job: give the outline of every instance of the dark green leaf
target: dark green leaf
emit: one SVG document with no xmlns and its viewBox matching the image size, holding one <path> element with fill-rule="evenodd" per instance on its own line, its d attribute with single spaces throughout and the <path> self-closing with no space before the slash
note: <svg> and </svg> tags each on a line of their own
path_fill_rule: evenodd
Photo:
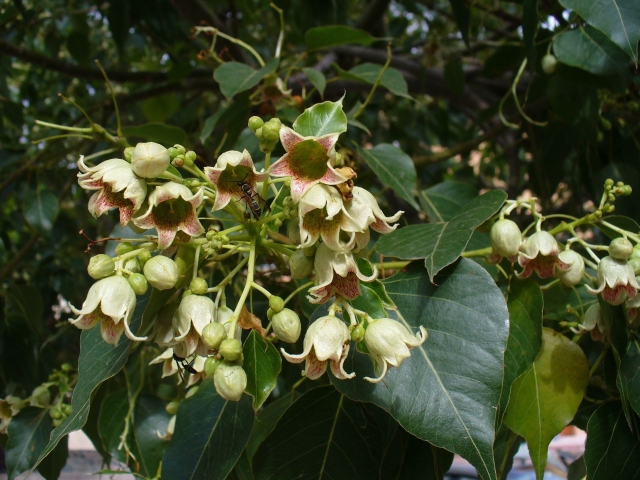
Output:
<svg viewBox="0 0 640 480">
<path fill-rule="evenodd" d="M 338 389 L 354 400 L 374 403 L 388 412 L 410 433 L 437 446 L 459 454 L 472 463 L 487 480 L 496 478 L 492 449 L 497 408 L 502 387 L 503 369 L 503 357 L 508 335 L 508 314 L 504 297 L 486 271 L 471 260 L 461 259 L 458 263 L 447 268 L 436 279 L 437 285 L 432 284 L 423 267 L 416 262 L 384 282 L 388 293 L 397 306 L 399 319 L 413 332 L 421 325 L 427 329 L 429 337 L 422 345 L 412 350 L 412 355 L 398 368 L 391 368 L 383 382 L 372 384 L 364 380 L 363 376 L 374 376 L 372 363 L 367 356 L 356 353 L 351 354 L 345 363 L 346 372 L 356 371 L 355 379 L 341 381 L 331 378 Z"/>
<path fill-rule="evenodd" d="M 329 26 L 317 27 L 307 30 L 305 34 L 305 42 L 307 50 L 312 50 L 348 44 L 370 45 L 372 43 L 379 40 L 363 30 L 352 28 L 345 25 L 331 25 Z"/>
<path fill-rule="evenodd" d="M 359 81 L 373 85 L 375 84 L 383 68 L 381 65 L 370 63 L 363 63 L 355 67 L 347 72 L 341 69 L 337 64 L 333 64 L 334 69 L 338 72 L 339 76 L 349 80 Z M 399 70 L 389 67 L 385 71 L 380 81 L 380 85 L 388 89 L 391 93 L 408 98 L 412 98 L 408 93 L 408 87 L 406 81 Z"/>
<path fill-rule="evenodd" d="M 469 46 L 469 29 L 471 12 L 470 11 L 470 4 L 465 0 L 450 0 L 455 20 L 459 30 L 465 43 Z"/>
<path fill-rule="evenodd" d="M 619 371 L 620 381 L 624 383 L 624 389 L 628 394 L 628 399 L 632 407 L 636 413 L 640 412 L 640 343 L 636 337 L 630 340 L 628 349 L 621 362 Z"/>
<path fill-rule="evenodd" d="M 318 70 L 311 68 L 304 67 L 302 70 L 312 84 L 318 91 L 321 97 L 323 97 L 326 86 L 326 79 L 323 73 Z"/>
<path fill-rule="evenodd" d="M 259 409 L 275 387 L 277 378 L 281 370 L 281 358 L 280 354 L 273 344 L 264 340 L 256 330 L 252 330 L 245 342 L 243 348 L 244 360 L 243 367 L 247 375 L 247 386 L 245 391 L 253 397 L 253 407 L 256 411 Z"/>
<path fill-rule="evenodd" d="M 142 104 L 142 112 L 149 122 L 163 122 L 177 113 L 180 108 L 180 102 L 175 93 L 170 93 L 145 100 Z"/>
<path fill-rule="evenodd" d="M 238 402 L 226 401 L 217 394 L 212 380 L 204 381 L 195 394 L 181 403 L 177 415 L 175 431 L 163 458 L 162 477 L 174 480 L 205 478 L 209 480 L 225 479 L 234 466 L 247 444 L 254 420 L 254 413 L 249 396 L 244 395 Z"/>
<path fill-rule="evenodd" d="M 611 215 L 613 216 L 608 216 L 603 219 L 608 223 L 610 223 L 615 226 L 631 232 L 640 232 L 640 225 L 634 220 L 628 217 L 620 215 Z M 602 232 L 610 238 L 613 239 L 621 236 L 621 234 L 602 224 L 603 223 L 598 223 L 597 226 Z"/>
<path fill-rule="evenodd" d="M 454 454 L 444 449 L 436 447 L 427 442 L 421 440 L 412 435 L 406 435 L 407 439 L 401 470 L 397 478 L 399 480 L 408 480 L 423 479 L 436 480 L 443 479 L 446 473 L 450 468 L 454 458 Z"/>
<path fill-rule="evenodd" d="M 6 312 L 18 316 L 34 333 L 38 333 L 42 331 L 43 301 L 38 289 L 34 287 L 26 285 L 20 285 L 12 284 L 6 295 Z"/>
<path fill-rule="evenodd" d="M 140 138 L 147 141 L 156 142 L 168 147 L 177 144 L 183 145 L 187 143 L 187 133 L 181 128 L 160 123 L 148 123 L 140 125 L 126 127 L 122 128 L 124 136 L 129 137 Z"/>
<path fill-rule="evenodd" d="M 361 295 L 352 302 L 353 306 L 358 309 L 366 312 L 373 318 L 388 318 L 384 305 L 381 299 L 373 289 L 369 288 L 368 284 L 363 283 L 360 285 L 361 291 Z"/>
<path fill-rule="evenodd" d="M 329 134 L 339 134 L 345 132 L 347 128 L 347 118 L 342 107 L 342 99 L 337 102 L 331 102 L 329 101 L 317 104 L 305 110 L 296 120 L 293 124 L 293 130 L 303 136 L 313 136 L 318 137 Z"/>
<path fill-rule="evenodd" d="M 536 58 L 536 48 L 535 41 L 539 26 L 538 9 L 538 0 L 523 0 L 523 18 L 522 23 L 523 33 L 523 37 L 526 53 L 530 68 L 534 69 Z"/>
<path fill-rule="evenodd" d="M 221 92 L 228 98 L 232 98 L 239 93 L 251 89 L 260 83 L 265 76 L 272 73 L 277 69 L 279 62 L 279 58 L 273 58 L 267 62 L 264 66 L 256 70 L 245 64 L 237 62 L 228 62 L 218 67 L 214 73 L 214 78 L 220 85 Z"/>
<path fill-rule="evenodd" d="M 52 427 L 52 421 L 47 409 L 32 407 L 27 407 L 11 420 L 8 429 L 9 440 L 6 447 L 6 457 L 5 457 L 9 480 L 13 480 L 19 474 L 35 467 L 38 458 L 46 446 Z"/>
<path fill-rule="evenodd" d="M 444 69 L 444 78 L 449 89 L 457 95 L 461 97 L 463 96 L 465 87 L 465 78 L 461 62 L 456 57 L 446 63 Z"/>
<path fill-rule="evenodd" d="M 55 219 L 58 213 L 58 199 L 53 193 L 47 190 L 38 190 L 29 193 L 25 196 L 23 205 L 25 218 L 34 229 L 41 233 L 45 233 L 51 230 Z"/>
<path fill-rule="evenodd" d="M 125 419 L 128 413 L 129 407 L 129 402 L 126 390 L 119 390 L 107 396 L 101 405 L 98 423 L 98 431 L 103 444 L 107 452 L 118 461 L 125 464 L 127 460 L 126 451 L 122 448 L 118 448 L 121 443 L 121 435 L 123 434 L 125 426 Z M 131 432 L 127 438 L 128 443 L 131 439 Z"/>
<path fill-rule="evenodd" d="M 586 467 L 584 460 L 584 456 L 580 456 L 580 457 L 570 464 L 568 469 L 567 476 L 567 480 L 584 480 L 587 474 Z"/>
<path fill-rule="evenodd" d="M 452 181 L 445 181 L 419 192 L 419 200 L 423 210 L 430 222 L 446 222 L 452 220 L 461 210 L 464 206 L 472 200 L 477 197 L 477 190 L 470 185 L 462 182 Z"/>
<path fill-rule="evenodd" d="M 383 184 L 393 189 L 396 194 L 405 200 L 418 211 L 419 207 L 414 197 L 417 184 L 417 178 L 415 166 L 411 158 L 399 148 L 389 144 L 380 144 L 371 149 L 364 149 L 359 146 L 357 148 L 358 152 L 378 177 Z"/>
<path fill-rule="evenodd" d="M 218 124 L 219 121 L 224 114 L 227 110 L 227 107 L 223 107 L 207 118 L 205 121 L 199 138 L 201 143 L 205 144 L 204 143 L 211 134 Z"/>
<path fill-rule="evenodd" d="M 503 422 L 496 435 L 496 438 L 494 444 L 494 457 L 497 468 L 497 476 L 498 480 L 507 480 L 509 472 L 511 471 L 513 464 L 513 460 L 523 440 L 523 438 L 511 431 Z"/>
<path fill-rule="evenodd" d="M 159 437 L 159 433 L 162 434 L 167 430 L 168 424 L 171 416 L 165 411 L 165 402 L 154 396 L 150 395 L 141 395 L 136 402 L 134 414 L 134 435 L 137 452 L 137 459 L 141 474 L 148 478 L 154 478 L 158 472 L 158 469 L 168 445 L 167 441 Z"/>
<path fill-rule="evenodd" d="M 38 465 L 38 472 L 47 480 L 58 480 L 61 471 L 66 464 L 69 455 L 68 448 L 68 439 L 64 438 L 58 444 L 54 450 Z"/>
<path fill-rule="evenodd" d="M 606 75 L 619 73 L 625 70 L 628 63 L 628 55 L 604 34 L 591 26 L 587 26 L 561 33 L 553 44 L 553 51 L 559 61 L 571 66 L 577 67 L 597 75 Z"/>
<path fill-rule="evenodd" d="M 270 404 L 258 412 L 254 424 L 246 449 L 249 461 L 251 461 L 257 449 L 267 436 L 271 433 L 282 416 L 289 406 L 293 403 L 292 393 Z"/>
</svg>

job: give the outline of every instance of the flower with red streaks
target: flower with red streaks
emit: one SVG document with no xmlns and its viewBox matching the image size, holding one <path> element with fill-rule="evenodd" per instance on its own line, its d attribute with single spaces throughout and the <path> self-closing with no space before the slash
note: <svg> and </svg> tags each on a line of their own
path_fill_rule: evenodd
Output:
<svg viewBox="0 0 640 480">
<path fill-rule="evenodd" d="M 602 294 L 602 298 L 607 302 L 613 305 L 620 305 L 628 298 L 633 299 L 640 288 L 640 286 L 636 280 L 633 267 L 629 264 L 627 260 L 619 260 L 607 255 L 598 263 L 597 276 L 598 288 L 594 289 L 587 285 L 586 287 L 589 292 L 593 294 Z"/>
<path fill-rule="evenodd" d="M 545 231 L 539 231 L 527 238 L 521 247 L 522 251 L 518 255 L 518 262 L 525 269 L 521 272 L 516 274 L 517 277 L 522 279 L 527 278 L 535 271 L 540 279 L 554 277 L 554 271 L 564 271 L 570 269 L 572 265 L 562 261 L 559 257 L 560 251 L 557 242 L 553 236 Z"/>
</svg>

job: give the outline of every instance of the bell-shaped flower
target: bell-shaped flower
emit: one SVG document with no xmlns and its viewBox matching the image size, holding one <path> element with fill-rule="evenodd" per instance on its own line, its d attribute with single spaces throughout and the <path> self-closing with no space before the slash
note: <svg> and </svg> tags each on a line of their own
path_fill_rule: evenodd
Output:
<svg viewBox="0 0 640 480">
<path fill-rule="evenodd" d="M 294 202 L 299 202 L 303 194 L 316 183 L 323 183 L 329 185 L 334 185 L 347 181 L 344 177 L 333 169 L 330 163 L 330 156 L 334 155 L 335 147 L 339 134 L 329 134 L 318 137 L 304 137 L 290 128 L 282 126 L 279 133 L 281 142 L 286 152 L 282 157 L 270 167 L 270 174 L 276 177 L 291 176 L 291 196 Z"/>
<path fill-rule="evenodd" d="M 630 324 L 637 324 L 636 319 L 638 318 L 638 314 L 640 309 L 640 295 L 637 295 L 632 298 L 628 298 L 625 302 L 625 307 L 627 311 L 627 319 Z M 636 277 L 637 281 L 640 277 Z"/>
<path fill-rule="evenodd" d="M 169 348 L 149 362 L 149 365 L 162 363 L 162 378 L 174 375 L 179 372 L 179 368 L 177 362 L 174 357 L 174 348 Z M 197 355 L 189 366 L 197 373 L 192 373 L 189 377 L 187 387 L 188 387 L 196 383 L 202 377 L 202 373 L 204 369 L 205 357 Z"/>
<path fill-rule="evenodd" d="M 585 268 L 583 256 L 572 250 L 565 250 L 559 253 L 559 260 L 564 263 L 571 266 L 567 269 L 561 269 L 556 266 L 555 269 L 555 273 L 563 284 L 567 286 L 574 286 L 580 283 L 585 273 Z"/>
<path fill-rule="evenodd" d="M 344 362 L 349 352 L 350 333 L 348 328 L 343 321 L 334 316 L 324 316 L 312 323 L 307 330 L 303 344 L 303 352 L 298 355 L 290 355 L 281 347 L 281 352 L 290 363 L 298 363 L 305 362 L 305 368 L 301 374 L 313 380 L 322 376 L 326 370 L 328 360 L 332 371 L 337 378 L 342 379 L 352 378 L 356 373 L 347 374 L 344 370 Z"/>
<path fill-rule="evenodd" d="M 353 187 L 352 193 L 354 197 L 349 201 L 345 202 L 345 210 L 357 224 L 361 227 L 359 231 L 365 231 L 368 226 L 380 234 L 386 234 L 392 232 L 397 228 L 397 224 L 391 225 L 399 220 L 404 211 L 399 211 L 392 216 L 386 216 L 380 208 L 376 199 L 370 192 L 365 189 L 358 187 Z"/>
<path fill-rule="evenodd" d="M 174 343 L 175 341 L 174 350 L 180 357 L 186 358 L 196 352 L 203 353 L 206 355 L 207 349 L 201 338 L 202 331 L 206 325 L 214 321 L 216 317 L 214 302 L 208 297 L 200 295 L 188 295 L 182 299 L 178 308 L 173 317 L 173 327 L 175 334 Z"/>
<path fill-rule="evenodd" d="M 383 379 L 387 372 L 389 365 L 395 367 L 399 367 L 406 358 L 410 357 L 410 349 L 420 345 L 427 339 L 427 333 L 424 327 L 420 326 L 420 332 L 415 336 L 409 332 L 406 327 L 394 320 L 387 318 L 380 319 L 372 320 L 367 327 L 364 339 L 368 350 L 376 365 L 380 371 L 380 375 L 376 378 L 365 377 L 366 380 L 372 383 L 378 383 Z"/>
<path fill-rule="evenodd" d="M 145 215 L 132 219 L 137 227 L 145 229 L 156 228 L 158 235 L 158 249 L 166 249 L 171 245 L 179 229 L 191 236 L 199 236 L 205 232 L 197 217 L 196 210 L 203 202 L 203 190 L 199 189 L 194 195 L 185 185 L 173 182 L 169 182 L 155 188 L 148 198 L 149 206 Z"/>
<path fill-rule="evenodd" d="M 636 280 L 633 268 L 626 260 L 620 260 L 607 256 L 602 259 L 598 265 L 597 274 L 597 282 L 598 286 L 596 289 L 586 286 L 587 290 L 593 294 L 602 294 L 602 298 L 607 302 L 613 305 L 620 305 L 628 298 L 634 299 L 640 286 Z"/>
<path fill-rule="evenodd" d="M 571 265 L 562 261 L 559 257 L 560 251 L 557 242 L 553 236 L 545 231 L 540 231 L 533 234 L 525 240 L 521 247 L 521 251 L 518 256 L 518 262 L 525 269 L 521 272 L 515 274 L 519 278 L 528 278 L 535 271 L 540 279 L 554 277 L 554 271 L 562 271 L 570 269 Z"/>
<path fill-rule="evenodd" d="M 129 323 L 133 315 L 136 304 L 136 296 L 128 281 L 122 276 L 116 275 L 97 281 L 90 289 L 81 309 L 71 306 L 72 311 L 79 317 L 69 322 L 81 329 L 91 329 L 100 321 L 101 334 L 105 342 L 117 346 L 120 337 L 124 331 L 130 340 L 144 341 L 148 337 L 137 337 L 130 330 Z"/>
<path fill-rule="evenodd" d="M 219 156 L 214 167 L 205 167 L 204 171 L 209 180 L 216 186 L 217 193 L 213 207 L 213 211 L 224 209 L 232 198 L 239 199 L 246 198 L 241 186 L 241 182 L 244 182 L 254 189 L 257 182 L 261 182 L 267 179 L 269 174 L 265 172 L 257 172 L 249 152 L 245 149 L 243 152 L 235 151 L 227 151 Z"/>
<path fill-rule="evenodd" d="M 82 155 L 78 162 L 80 172 L 77 176 L 79 185 L 86 190 L 97 190 L 89 200 L 88 210 L 96 218 L 112 208 L 118 208 L 120 212 L 120 222 L 122 226 L 126 225 L 145 200 L 147 190 L 146 181 L 136 175 L 127 161 L 120 159 L 111 159 L 103 162 L 94 167 L 87 167 Z"/>
<path fill-rule="evenodd" d="M 361 294 L 359 281 L 372 282 L 377 276 L 377 271 L 374 267 L 373 275 L 365 276 L 359 269 L 352 253 L 332 250 L 324 244 L 320 244 L 317 249 L 314 262 L 317 286 L 310 288 L 308 298 L 311 303 L 320 304 L 327 302 L 334 294 L 339 295 L 349 300 L 353 300 Z"/>
<path fill-rule="evenodd" d="M 5 434 L 7 433 L 7 429 L 10 423 L 12 418 L 16 416 L 25 407 L 29 405 L 29 402 L 13 395 L 9 395 L 5 398 L 0 400 L 0 433 Z"/>
</svg>

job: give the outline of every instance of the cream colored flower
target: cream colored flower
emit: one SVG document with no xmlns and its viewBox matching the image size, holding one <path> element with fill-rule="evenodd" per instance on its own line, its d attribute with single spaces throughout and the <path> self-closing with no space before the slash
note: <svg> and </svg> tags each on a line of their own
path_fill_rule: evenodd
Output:
<svg viewBox="0 0 640 480">
<path fill-rule="evenodd" d="M 527 238 L 521 246 L 521 251 L 518 256 L 518 262 L 525 269 L 521 272 L 515 274 L 519 278 L 528 278 L 535 271 L 541 279 L 553 277 L 555 271 L 562 270 L 568 270 L 571 266 L 559 259 L 559 255 L 560 251 L 557 242 L 553 236 L 545 231 L 539 231 Z"/>
<path fill-rule="evenodd" d="M 131 160 L 131 167 L 138 176 L 146 178 L 154 178 L 165 172 L 169 165 L 171 160 L 168 150 L 163 146 L 154 142 L 147 142 L 143 143 L 138 143 L 133 150 Z"/>
<path fill-rule="evenodd" d="M 247 376 L 242 367 L 238 365 L 233 364 L 223 361 L 217 368 L 214 374 L 214 385 L 218 394 L 224 399 L 232 401 L 239 401 L 247 385 Z"/>
<path fill-rule="evenodd" d="M 567 286 L 573 286 L 578 284 L 581 282 L 585 272 L 584 260 L 582 256 L 573 250 L 565 250 L 560 253 L 558 257 L 561 262 L 571 266 L 567 269 L 555 268 L 555 273 L 563 284 Z"/>
<path fill-rule="evenodd" d="M 627 298 L 634 299 L 640 286 L 636 280 L 633 268 L 626 260 L 619 260 L 607 255 L 598 263 L 597 276 L 598 288 L 594 289 L 586 285 L 587 290 L 594 295 L 602 294 L 602 298 L 607 302 L 613 305 L 621 305 Z"/>
<path fill-rule="evenodd" d="M 177 355 L 183 358 L 189 357 L 195 353 L 206 356 L 208 350 L 201 338 L 202 331 L 205 326 L 215 320 L 216 315 L 214 302 L 208 297 L 199 295 L 188 295 L 181 300 L 180 305 L 173 318 L 173 327 L 175 335 L 174 341 L 174 350 Z"/>
<path fill-rule="evenodd" d="M 370 192 L 365 189 L 355 186 L 352 191 L 353 197 L 350 201 L 345 202 L 345 210 L 360 228 L 358 231 L 364 231 L 369 227 L 381 234 L 386 234 L 394 231 L 398 226 L 394 223 L 399 220 L 404 211 L 399 211 L 391 216 L 386 216 L 380 208 L 376 199 Z"/>
</svg>

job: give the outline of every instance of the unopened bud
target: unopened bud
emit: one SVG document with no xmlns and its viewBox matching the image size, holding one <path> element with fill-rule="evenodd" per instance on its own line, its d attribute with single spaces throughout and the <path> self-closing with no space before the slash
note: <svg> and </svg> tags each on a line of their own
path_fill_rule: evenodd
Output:
<svg viewBox="0 0 640 480">
<path fill-rule="evenodd" d="M 163 146 L 154 142 L 147 142 L 145 143 L 138 143 L 135 148 L 132 155 L 131 162 L 132 170 L 139 176 L 145 178 L 154 178 L 165 172 L 170 163 L 171 158 L 167 149 Z"/>
<path fill-rule="evenodd" d="M 638 276 L 639 274 L 640 276 L 640 258 L 634 257 L 633 257 L 629 259 L 629 263 L 634 270 L 634 275 Z"/>
<path fill-rule="evenodd" d="M 176 148 L 172 147 L 171 146 L 168 150 L 168 152 L 170 156 L 171 159 L 173 159 L 179 155 L 180 153 Z"/>
<path fill-rule="evenodd" d="M 124 157 L 126 161 L 131 162 L 132 154 L 133 156 L 134 147 L 129 147 L 124 150 Z"/>
<path fill-rule="evenodd" d="M 559 253 L 558 259 L 563 262 L 570 265 L 569 270 L 562 270 L 556 267 L 555 268 L 555 273 L 563 284 L 567 286 L 574 286 L 580 283 L 584 275 L 585 271 L 584 261 L 582 256 L 572 250 L 566 250 Z"/>
<path fill-rule="evenodd" d="M 142 250 L 138 256 L 138 259 L 142 266 L 149 260 L 151 259 L 151 253 L 147 250 Z"/>
<path fill-rule="evenodd" d="M 607 178 L 605 182 L 605 187 L 612 187 L 614 184 L 614 180 L 610 178 Z"/>
<path fill-rule="evenodd" d="M 609 255 L 614 258 L 618 260 L 626 260 L 630 258 L 633 252 L 633 246 L 627 238 L 623 237 L 619 237 L 613 240 L 612 240 L 609 246 Z"/>
<path fill-rule="evenodd" d="M 116 255 L 120 256 L 130 252 L 136 249 L 130 242 L 121 242 L 116 246 L 115 251 Z"/>
<path fill-rule="evenodd" d="M 242 353 L 242 345 L 240 341 L 235 338 L 226 338 L 220 345 L 219 352 L 225 360 L 231 362 L 235 361 L 239 359 Z"/>
<path fill-rule="evenodd" d="M 222 362 L 223 361 L 215 357 L 208 357 L 205 361 L 204 368 L 204 372 L 207 377 L 213 377 L 218 367 Z"/>
<path fill-rule="evenodd" d="M 268 308 L 267 311 L 267 317 L 269 321 L 271 321 L 275 313 L 274 312 L 271 308 Z"/>
<path fill-rule="evenodd" d="M 168 403 L 165 408 L 166 412 L 170 414 L 171 415 L 176 415 L 180 404 L 180 402 L 176 401 L 171 401 L 173 402 Z"/>
<path fill-rule="evenodd" d="M 275 312 L 273 313 L 278 313 L 282 311 L 284 307 L 284 301 L 281 297 L 273 295 L 269 298 L 269 304 L 270 308 Z"/>
<path fill-rule="evenodd" d="M 217 393 L 223 398 L 227 400 L 234 401 L 239 401 L 247 385 L 247 376 L 241 366 L 230 364 L 226 362 L 222 362 L 215 371 L 214 376 L 214 383 Z"/>
<path fill-rule="evenodd" d="M 177 144 L 172 148 L 175 148 L 177 150 L 179 155 L 184 155 L 186 152 L 186 150 L 184 146 Z"/>
<path fill-rule="evenodd" d="M 541 61 L 541 65 L 543 70 L 546 74 L 550 74 L 554 73 L 557 65 L 557 60 L 555 56 L 551 54 L 548 54 L 543 57 Z"/>
<path fill-rule="evenodd" d="M 171 161 L 171 163 L 172 165 L 177 168 L 181 168 L 184 166 L 185 162 L 185 160 L 179 156 L 175 158 Z"/>
<path fill-rule="evenodd" d="M 288 222 L 287 229 L 287 235 L 288 237 L 294 245 L 298 245 L 301 243 L 300 230 L 299 222 L 298 218 L 294 218 Z M 286 197 L 289 198 L 291 197 Z"/>
<path fill-rule="evenodd" d="M 361 325 L 357 325 L 351 332 L 351 340 L 357 343 L 362 341 L 364 339 L 365 335 L 365 328 Z"/>
<path fill-rule="evenodd" d="M 94 279 L 99 280 L 103 278 L 107 277 L 113 274 L 115 270 L 115 263 L 112 258 L 107 255 L 103 254 L 98 254 L 90 259 L 89 265 L 87 270 L 89 275 Z"/>
<path fill-rule="evenodd" d="M 313 258 L 309 258 L 305 253 L 304 250 L 296 250 L 289 259 L 289 264 L 292 278 L 297 279 L 301 279 L 305 278 L 310 275 L 313 271 L 314 267 L 314 263 Z"/>
<path fill-rule="evenodd" d="M 148 284 L 147 280 L 144 275 L 138 273 L 134 273 L 129 276 L 128 281 L 136 295 L 144 295 L 148 288 Z"/>
<path fill-rule="evenodd" d="M 41 408 L 46 408 L 50 403 L 51 399 L 51 395 L 48 388 L 42 385 L 35 387 L 32 393 L 30 401 L 30 405 Z"/>
<path fill-rule="evenodd" d="M 203 341 L 208 348 L 216 350 L 220 348 L 222 343 L 227 337 L 227 332 L 224 326 L 219 323 L 213 322 L 208 324 L 203 328 L 201 337 Z"/>
<path fill-rule="evenodd" d="M 249 119 L 248 124 L 249 128 L 255 133 L 260 128 L 264 125 L 264 121 L 259 117 L 257 116 L 253 116 Z"/>
<path fill-rule="evenodd" d="M 490 231 L 490 239 L 493 251 L 501 256 L 509 258 L 517 255 L 522 241 L 522 234 L 517 224 L 511 220 L 505 219 L 500 219 L 492 227 Z"/>
<path fill-rule="evenodd" d="M 188 166 L 192 166 L 197 158 L 197 154 L 193 151 L 187 151 L 184 156 L 185 164 Z"/>
<path fill-rule="evenodd" d="M 129 258 L 124 265 L 124 269 L 129 272 L 134 273 L 139 273 L 140 271 L 140 264 L 137 259 L 138 258 Z"/>
<path fill-rule="evenodd" d="M 178 267 L 174 261 L 169 258 L 162 255 L 158 255 L 148 260 L 144 266 L 144 274 L 150 284 L 155 288 L 159 290 L 164 290 L 173 288 L 178 280 L 179 274 Z"/>
<path fill-rule="evenodd" d="M 194 386 L 187 391 L 185 395 L 185 399 L 189 398 L 197 393 L 199 386 L 195 385 L 197 386 Z"/>
<path fill-rule="evenodd" d="M 199 295 L 203 295 L 207 293 L 208 285 L 206 280 L 202 278 L 196 277 L 190 282 L 189 287 L 193 294 Z"/>
<path fill-rule="evenodd" d="M 275 313 L 272 318 L 271 323 L 274 332 L 278 338 L 287 343 L 295 343 L 299 338 L 301 330 L 301 323 L 298 315 L 293 311 L 287 308 L 283 308 L 279 313 Z"/>
</svg>

